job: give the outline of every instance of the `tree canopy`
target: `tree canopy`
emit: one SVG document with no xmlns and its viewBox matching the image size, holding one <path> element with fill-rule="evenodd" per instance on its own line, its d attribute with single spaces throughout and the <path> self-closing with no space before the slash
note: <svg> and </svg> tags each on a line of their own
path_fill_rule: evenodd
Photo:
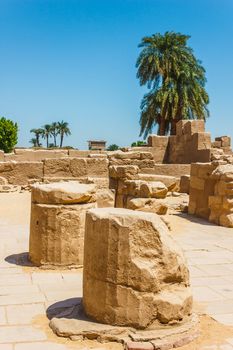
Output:
<svg viewBox="0 0 233 350">
<path fill-rule="evenodd" d="M 7 153 L 11 152 L 17 143 L 18 139 L 18 126 L 16 122 L 15 124 L 12 120 L 1 117 L 0 120 L 0 149 Z"/>
<path fill-rule="evenodd" d="M 141 104 L 140 131 L 140 135 L 146 136 L 151 133 L 154 126 L 158 123 L 158 135 L 164 135 L 167 133 L 175 134 L 175 127 L 178 120 L 185 119 L 205 119 L 210 115 L 207 106 L 209 99 L 205 86 L 206 80 L 205 75 L 205 71 L 200 61 L 196 59 L 192 49 L 186 44 L 190 36 L 172 32 L 166 32 L 164 35 L 158 34 L 143 38 L 139 46 L 142 49 L 136 64 L 137 69 L 137 76 L 141 85 L 146 85 L 149 90 L 144 96 Z"/>
</svg>

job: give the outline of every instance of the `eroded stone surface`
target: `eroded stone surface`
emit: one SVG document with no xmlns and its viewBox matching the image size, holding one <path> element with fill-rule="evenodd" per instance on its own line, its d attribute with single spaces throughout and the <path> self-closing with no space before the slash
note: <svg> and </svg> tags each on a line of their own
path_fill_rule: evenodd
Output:
<svg viewBox="0 0 233 350">
<path fill-rule="evenodd" d="M 32 203 L 49 204 L 77 204 L 88 203 L 96 201 L 95 192 L 96 188 L 94 184 L 82 184 L 77 181 L 71 181 L 67 182 L 58 182 L 47 184 L 37 184 L 32 186 Z"/>
<path fill-rule="evenodd" d="M 191 314 L 192 306 L 192 298 L 189 286 L 189 274 L 183 253 L 170 236 L 168 229 L 162 220 L 155 214 L 132 211 L 127 209 L 109 208 L 91 210 L 87 212 L 86 223 L 84 257 L 84 290 L 83 301 L 86 313 L 91 317 L 99 322 L 113 325 L 130 326 L 137 328 L 145 328 L 155 323 L 161 323 L 178 322 Z"/>
</svg>

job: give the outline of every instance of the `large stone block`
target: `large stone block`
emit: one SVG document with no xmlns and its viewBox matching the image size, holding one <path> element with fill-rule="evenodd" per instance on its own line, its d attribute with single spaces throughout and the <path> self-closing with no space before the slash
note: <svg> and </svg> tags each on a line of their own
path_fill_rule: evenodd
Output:
<svg viewBox="0 0 233 350">
<path fill-rule="evenodd" d="M 89 204 L 60 205 L 38 204 L 32 204 L 31 211 L 30 237 L 29 250 L 29 258 L 36 266 L 55 266 L 59 267 L 72 266 L 79 266 L 83 264 L 84 233 L 86 210 L 96 207 L 96 203 L 87 203 Z"/>
<path fill-rule="evenodd" d="M 39 150 L 27 149 L 17 149 L 17 147 L 14 151 L 16 156 L 17 161 L 41 161 L 47 158 L 62 158 L 68 156 L 68 150 L 58 149 L 59 150 L 51 149 L 43 149 Z"/>
<path fill-rule="evenodd" d="M 54 159 L 45 159 L 44 162 L 44 176 L 47 177 L 54 177 L 52 176 L 59 177 L 72 177 L 72 175 L 70 167 L 70 158 L 66 157 L 68 158 Z"/>
<path fill-rule="evenodd" d="M 159 322 L 165 324 L 183 321 L 192 312 L 192 298 L 189 286 L 189 273 L 183 253 L 169 234 L 167 227 L 161 219 L 155 214 L 133 211 L 125 209 L 109 208 L 91 210 L 87 211 L 85 235 L 83 287 L 83 304 L 87 315 L 99 322 L 113 325 L 128 326 L 143 329 Z"/>
<path fill-rule="evenodd" d="M 88 176 L 104 177 L 108 177 L 109 175 L 108 170 L 108 166 L 109 162 L 108 159 L 104 158 L 87 158 L 87 172 Z"/>
<path fill-rule="evenodd" d="M 37 181 L 42 181 L 43 177 L 43 163 L 41 162 L 20 162 L 13 161 L 9 162 L 0 162 L 0 176 L 6 178 L 9 184 L 16 185 L 26 185 L 32 182 Z"/>
<path fill-rule="evenodd" d="M 85 216 L 88 209 L 96 207 L 95 196 L 95 185 L 90 185 L 80 184 L 76 182 L 59 182 L 61 183 L 45 184 L 32 186 L 32 196 L 31 217 L 30 232 L 29 255 L 32 262 L 36 265 L 68 266 L 73 265 L 82 265 L 83 261 L 84 230 L 85 224 Z"/>
<path fill-rule="evenodd" d="M 80 204 L 94 202 L 96 201 L 96 186 L 87 184 L 81 184 L 77 181 L 71 181 L 67 182 L 60 182 L 48 184 L 37 184 L 32 186 L 32 203 L 49 204 Z"/>
<path fill-rule="evenodd" d="M 197 133 L 205 132 L 205 121 L 203 120 L 189 120 L 184 126 L 184 133 L 187 134 L 191 135 Z"/>
</svg>

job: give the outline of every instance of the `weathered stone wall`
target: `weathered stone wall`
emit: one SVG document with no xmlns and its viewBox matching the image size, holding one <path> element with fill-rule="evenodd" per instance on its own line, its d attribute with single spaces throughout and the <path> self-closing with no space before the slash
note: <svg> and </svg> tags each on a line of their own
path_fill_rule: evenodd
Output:
<svg viewBox="0 0 233 350">
<path fill-rule="evenodd" d="M 148 138 L 148 146 L 154 149 L 153 153 L 155 162 L 158 163 L 183 164 L 189 164 L 193 162 L 201 162 L 205 163 L 210 161 L 211 147 L 211 137 L 210 133 L 205 132 L 205 124 L 203 120 L 195 120 L 191 121 L 187 120 L 182 120 L 177 123 L 176 130 L 176 135 L 172 136 L 164 136 L 150 135 Z"/>
<path fill-rule="evenodd" d="M 108 179 L 108 158 L 76 158 L 66 157 L 61 159 L 56 158 L 46 159 L 43 161 L 16 161 L 0 162 L 0 176 L 6 179 L 9 184 L 16 185 L 26 185 L 35 182 L 40 182 L 44 181 L 46 182 L 62 180 L 86 178 L 99 179 L 103 178 Z M 107 187 L 108 183 L 106 183 Z"/>
<path fill-rule="evenodd" d="M 171 195 L 171 193 L 179 189 L 179 182 L 176 177 L 145 174 L 140 173 L 139 167 L 131 165 L 122 165 L 118 166 L 110 166 L 109 171 L 110 181 L 110 185 L 115 191 L 115 207 L 120 208 L 124 208 L 143 211 L 148 211 L 163 215 L 167 213 L 168 207 L 165 199 L 168 193 Z"/>
<path fill-rule="evenodd" d="M 233 165 L 229 164 L 219 165 L 217 163 L 199 164 L 201 163 L 192 164 L 191 169 L 190 186 L 189 193 L 190 197 L 189 202 L 189 214 L 194 214 L 217 224 L 228 227 L 233 227 L 233 185 Z"/>
</svg>

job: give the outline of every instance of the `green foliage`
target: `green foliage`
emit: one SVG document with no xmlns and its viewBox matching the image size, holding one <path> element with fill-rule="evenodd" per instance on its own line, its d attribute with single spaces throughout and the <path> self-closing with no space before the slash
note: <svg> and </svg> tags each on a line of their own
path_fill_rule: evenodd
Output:
<svg viewBox="0 0 233 350">
<path fill-rule="evenodd" d="M 145 146 L 147 143 L 143 141 L 135 141 L 137 142 L 133 142 L 131 145 L 131 147 L 138 147 Z"/>
<path fill-rule="evenodd" d="M 159 34 L 155 34 L 150 37 L 144 37 L 139 46 L 142 50 L 138 58 L 136 65 L 138 69 L 137 74 L 141 85 L 145 85 L 150 89 L 149 93 L 145 94 L 141 104 L 141 115 L 140 122 L 141 130 L 140 135 L 146 136 L 151 133 L 154 126 L 158 123 L 158 134 L 164 135 L 170 131 L 173 135 L 175 132 L 175 124 L 181 119 L 206 119 L 209 115 L 207 105 L 209 102 L 209 97 L 204 87 L 206 82 L 205 74 L 205 70 L 202 66 L 200 61 L 194 57 L 193 50 L 186 44 L 190 36 L 172 32 L 167 32 L 163 35 Z"/>
<path fill-rule="evenodd" d="M 41 137 L 46 140 L 46 147 L 49 148 L 56 148 L 57 146 L 57 136 L 60 135 L 60 148 L 62 148 L 63 144 L 64 136 L 71 135 L 71 132 L 68 126 L 67 122 L 62 121 L 60 122 L 54 122 L 50 125 L 51 124 L 45 124 L 42 128 L 34 129 L 33 129 L 29 132 L 34 133 L 35 137 L 35 138 L 31 139 L 29 143 L 32 143 L 34 147 L 41 147 L 42 145 L 40 142 L 40 137 Z M 49 143 L 49 139 L 51 136 L 53 139 L 53 143 Z"/>
<path fill-rule="evenodd" d="M 114 151 L 119 149 L 119 146 L 115 144 L 112 144 L 108 146 L 107 150 L 110 151 Z"/>
<path fill-rule="evenodd" d="M 15 124 L 12 120 L 1 117 L 0 120 L 0 149 L 7 153 L 11 152 L 16 144 L 17 144 L 18 136 L 18 126 L 16 122 Z"/>
</svg>

